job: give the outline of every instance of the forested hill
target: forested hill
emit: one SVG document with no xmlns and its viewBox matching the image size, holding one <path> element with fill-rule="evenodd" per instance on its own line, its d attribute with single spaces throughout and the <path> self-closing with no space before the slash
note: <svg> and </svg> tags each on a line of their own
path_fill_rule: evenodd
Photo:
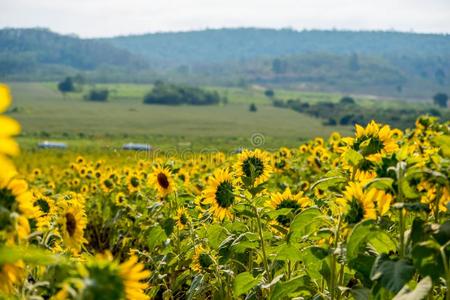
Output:
<svg viewBox="0 0 450 300">
<path fill-rule="evenodd" d="M 45 29 L 38 28 L 28 29 L 7 29 L 0 30 L 0 74 L 25 74 L 31 72 L 61 72 L 64 68 L 78 70 L 93 70 L 103 66 L 113 66 L 127 68 L 141 68 L 147 66 L 147 62 L 132 54 L 128 50 L 116 48 L 108 42 L 102 41 L 81 39 L 75 36 L 63 35 L 58 34 Z"/>
<path fill-rule="evenodd" d="M 91 39 L 82 39 L 75 36 L 63 35 L 37 28 L 33 29 L 0 29 L 0 80 L 59 80 L 63 77 L 80 73 L 90 81 L 115 82 L 153 82 L 160 79 L 197 85 L 241 85 L 256 84 L 274 87 L 370 94 L 422 98 L 441 92 L 450 93 L 450 35 L 424 34 L 372 31 L 302 31 L 247 28 L 235 29 L 223 29 L 169 33 L 160 33 Z"/>
<path fill-rule="evenodd" d="M 450 56 L 450 35 L 425 34 L 373 31 L 322 31 L 316 30 L 304 31 L 245 28 L 239 29 L 223 29 L 167 33 L 159 33 L 139 35 L 123 36 L 106 39 L 117 46 L 142 55 L 150 60 L 158 62 L 164 61 L 182 64 L 187 64 L 203 62 L 220 62 L 234 60 L 262 58 L 312 53 L 348 54 L 355 53 L 374 55 L 405 55 L 426 57 L 427 56 Z"/>
</svg>

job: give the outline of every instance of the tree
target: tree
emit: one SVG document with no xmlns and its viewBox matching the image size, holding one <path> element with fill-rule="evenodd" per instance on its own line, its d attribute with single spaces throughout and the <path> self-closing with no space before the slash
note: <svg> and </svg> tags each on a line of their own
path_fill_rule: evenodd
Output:
<svg viewBox="0 0 450 300">
<path fill-rule="evenodd" d="M 105 102 L 108 100 L 109 92 L 107 89 L 99 90 L 92 89 L 86 97 L 85 95 L 85 99 L 90 101 Z"/>
<path fill-rule="evenodd" d="M 340 99 L 340 104 L 355 104 L 355 100 L 351 97 L 349 96 L 345 96 Z"/>
<path fill-rule="evenodd" d="M 266 97 L 273 98 L 275 94 L 273 90 L 271 89 L 266 89 L 264 93 Z"/>
<path fill-rule="evenodd" d="M 447 106 L 448 99 L 448 95 L 444 93 L 438 93 L 434 95 L 433 100 L 434 104 L 440 107 L 446 108 Z"/>
<path fill-rule="evenodd" d="M 62 81 L 58 83 L 58 90 L 65 96 L 66 93 L 73 92 L 75 91 L 75 86 L 73 81 L 71 77 L 66 77 L 65 80 Z"/>
<path fill-rule="evenodd" d="M 253 103 L 251 103 L 249 107 L 249 111 L 252 112 L 256 112 L 257 110 L 257 108 L 255 104 Z"/>
</svg>

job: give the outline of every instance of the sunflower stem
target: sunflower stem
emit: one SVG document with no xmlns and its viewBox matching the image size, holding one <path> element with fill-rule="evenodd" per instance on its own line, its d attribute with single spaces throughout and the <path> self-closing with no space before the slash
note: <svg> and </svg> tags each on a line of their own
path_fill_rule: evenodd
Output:
<svg viewBox="0 0 450 300">
<path fill-rule="evenodd" d="M 399 250 L 399 254 L 400 258 L 403 258 L 404 256 L 404 239 L 405 225 L 404 223 L 403 208 L 399 209 L 399 232 L 399 245 L 400 243 Z"/>
<path fill-rule="evenodd" d="M 258 210 L 256 206 L 253 206 L 254 211 L 256 216 L 258 229 L 259 235 L 261 242 L 261 247 L 263 256 L 263 260 L 265 271 L 267 274 L 268 282 L 271 282 L 272 279 L 271 276 L 269 269 L 267 257 L 265 248 L 265 244 L 263 236 L 261 221 L 261 219 Z"/>
</svg>

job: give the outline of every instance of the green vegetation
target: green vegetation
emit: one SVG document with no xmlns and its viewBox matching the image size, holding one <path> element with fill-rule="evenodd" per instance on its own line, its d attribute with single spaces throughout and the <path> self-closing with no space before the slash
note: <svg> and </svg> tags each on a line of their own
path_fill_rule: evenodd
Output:
<svg viewBox="0 0 450 300">
<path fill-rule="evenodd" d="M 322 125 L 321 120 L 289 110 L 272 107 L 270 102 L 261 89 L 229 89 L 217 88 L 220 94 L 227 97 L 229 101 L 227 105 L 204 106 L 176 106 L 146 105 L 142 103 L 142 98 L 151 86 L 134 84 L 96 84 L 95 89 L 108 89 L 110 93 L 108 103 L 99 103 L 84 101 L 82 92 L 70 94 L 70 99 L 64 99 L 58 91 L 55 82 L 47 83 L 10 83 L 15 103 L 9 113 L 21 123 L 23 128 L 20 140 L 25 149 L 34 148 L 38 140 L 49 139 L 69 141 L 69 148 L 83 148 L 120 147 L 123 142 L 144 142 L 166 149 L 172 149 L 180 143 L 199 150 L 212 147 L 229 151 L 241 146 L 252 147 L 251 138 L 253 134 L 258 133 L 264 136 L 264 144 L 259 147 L 275 148 L 281 145 L 296 146 L 306 139 L 316 136 L 328 137 L 331 132 L 336 131 L 346 134 L 351 132 L 352 128 L 348 126 L 328 127 Z M 258 113 L 252 113 L 247 110 L 252 101 L 258 106 Z M 277 94 L 292 95 L 293 92 L 279 90 Z M 317 94 L 318 98 L 335 96 L 323 94 Z M 304 97 L 314 97 L 311 93 Z M 302 93 L 295 93 L 299 98 Z M 207 89 L 217 89 L 213 87 Z"/>
<path fill-rule="evenodd" d="M 85 97 L 86 100 L 100 102 L 105 102 L 108 100 L 109 92 L 107 89 L 103 89 L 99 90 L 95 89 L 92 89 Z"/>
<path fill-rule="evenodd" d="M 444 93 L 437 93 L 433 98 L 434 104 L 440 107 L 446 108 L 447 106 L 448 99 L 448 95 Z"/>
<path fill-rule="evenodd" d="M 429 97 L 437 92 L 450 93 L 450 39 L 448 35 L 387 32 L 307 31 L 248 29 L 226 29 L 189 32 L 152 34 L 99 39 L 82 39 L 72 36 L 61 35 L 42 29 L 0 29 L 0 79 L 4 81 L 27 80 L 59 80 L 63 77 L 81 73 L 89 82 L 126 82 L 149 83 L 161 78 L 182 84 L 247 87 L 256 84 L 271 89 L 288 89 L 381 95 L 405 99 Z"/>
<path fill-rule="evenodd" d="M 330 126 L 342 125 L 367 124 L 372 120 L 382 123 L 390 124 L 391 126 L 403 129 L 413 126 L 418 116 L 426 114 L 439 117 L 446 120 L 450 118 L 450 112 L 447 108 L 439 110 L 435 108 L 421 109 L 415 108 L 410 106 L 394 108 L 392 107 L 386 108 L 361 106 L 357 104 L 353 98 L 349 97 L 342 97 L 339 102 L 319 102 L 311 104 L 297 99 L 290 99 L 286 101 L 278 99 L 273 100 L 274 107 L 285 108 L 289 108 L 295 111 L 313 116 L 324 120 L 323 124 Z"/>
<path fill-rule="evenodd" d="M 196 87 L 184 86 L 166 83 L 161 81 L 157 81 L 154 86 L 151 92 L 147 94 L 144 98 L 144 103 L 147 104 L 180 105 L 182 104 L 195 105 L 209 105 L 218 104 L 221 100 L 220 96 L 215 90 L 214 92 L 206 91 Z"/>
</svg>

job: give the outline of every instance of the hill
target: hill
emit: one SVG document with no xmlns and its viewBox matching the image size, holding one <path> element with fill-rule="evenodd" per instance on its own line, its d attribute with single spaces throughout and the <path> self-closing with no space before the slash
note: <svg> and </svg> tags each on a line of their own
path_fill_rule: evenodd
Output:
<svg viewBox="0 0 450 300">
<path fill-rule="evenodd" d="M 125 69 L 137 69 L 147 67 L 147 62 L 126 50 L 117 48 L 105 41 L 87 40 L 79 38 L 75 36 L 61 35 L 50 31 L 46 29 L 35 28 L 33 29 L 6 29 L 0 30 L 0 76 L 5 77 L 13 75 L 19 77 L 33 77 L 41 75 L 51 74 L 55 75 L 72 71 L 89 71 L 98 69 L 103 67 L 113 67 Z"/>
<path fill-rule="evenodd" d="M 294 55 L 308 53 L 350 54 L 355 53 L 375 55 L 379 56 L 388 55 L 402 55 L 427 57 L 448 56 L 450 52 L 450 35 L 445 35 L 374 31 L 338 31 L 334 30 L 326 31 L 312 30 L 298 31 L 287 29 L 282 30 L 250 28 L 238 28 L 236 29 L 219 29 L 184 32 L 172 32 L 124 36 L 105 39 L 118 47 L 140 54 L 152 61 L 179 64 L 212 63 Z"/>
<path fill-rule="evenodd" d="M 194 85 L 248 86 L 256 84 L 267 87 L 317 91 L 327 91 L 357 94 L 367 94 L 405 98 L 429 98 L 437 92 L 450 93 L 450 35 L 371 31 L 304 31 L 245 28 L 238 28 L 123 36 L 111 38 L 81 39 L 74 36 L 61 35 L 44 29 L 0 29 L 0 80 L 59 80 L 64 76 L 80 73 L 90 82 L 124 82 L 149 83 L 159 79 Z"/>
</svg>

